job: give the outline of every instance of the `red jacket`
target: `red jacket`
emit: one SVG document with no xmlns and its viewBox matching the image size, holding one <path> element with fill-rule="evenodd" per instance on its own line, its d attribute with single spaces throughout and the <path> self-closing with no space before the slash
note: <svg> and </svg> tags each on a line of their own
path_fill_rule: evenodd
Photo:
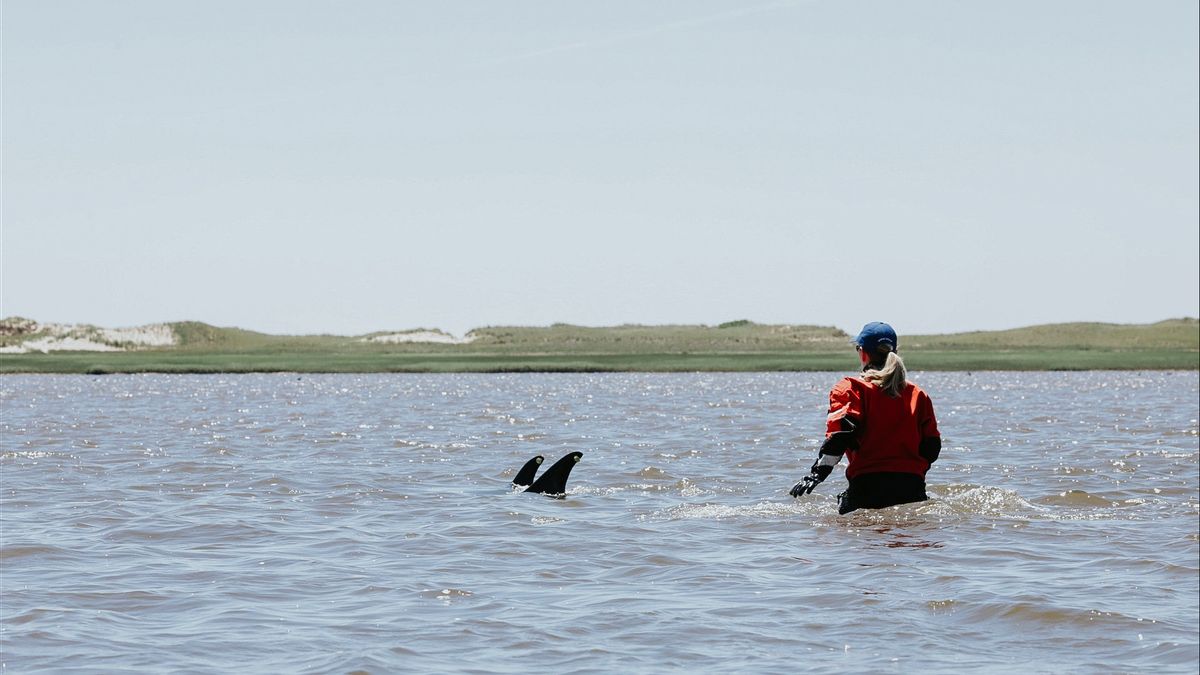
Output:
<svg viewBox="0 0 1200 675">
<path fill-rule="evenodd" d="M 931 399 L 917 386 L 909 381 L 900 396 L 893 398 L 877 386 L 860 378 L 846 377 L 836 384 L 830 394 L 830 404 L 827 422 L 826 438 L 854 429 L 846 448 L 847 463 L 846 476 L 852 478 L 858 475 L 882 472 L 900 472 L 925 476 L 931 462 L 922 456 L 921 449 L 933 445 L 940 449 L 940 435 Z"/>
</svg>

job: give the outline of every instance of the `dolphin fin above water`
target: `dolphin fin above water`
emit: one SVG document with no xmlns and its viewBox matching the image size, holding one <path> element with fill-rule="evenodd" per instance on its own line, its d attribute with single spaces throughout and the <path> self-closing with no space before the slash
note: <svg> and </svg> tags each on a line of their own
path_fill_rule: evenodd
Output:
<svg viewBox="0 0 1200 675">
<path fill-rule="evenodd" d="M 561 458 L 532 483 L 524 492 L 538 493 L 560 497 L 564 496 L 566 491 L 566 483 L 571 471 L 583 456 L 582 452 L 575 451 Z"/>
<path fill-rule="evenodd" d="M 539 467 L 544 460 L 543 456 L 537 455 L 526 462 L 518 472 L 511 483 L 515 486 L 527 487 L 533 484 L 535 475 Z"/>
</svg>

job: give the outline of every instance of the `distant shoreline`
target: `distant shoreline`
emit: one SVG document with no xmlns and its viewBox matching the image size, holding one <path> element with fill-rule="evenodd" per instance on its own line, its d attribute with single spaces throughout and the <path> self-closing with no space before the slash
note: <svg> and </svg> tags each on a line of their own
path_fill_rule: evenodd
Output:
<svg viewBox="0 0 1200 675">
<path fill-rule="evenodd" d="M 477 329 L 460 339 L 435 329 L 382 332 L 361 336 L 278 336 L 193 322 L 160 324 L 134 329 L 110 329 L 9 318 L 0 322 L 0 374 L 33 373 L 240 373 L 265 372 L 330 373 L 686 372 L 851 372 L 859 365 L 845 332 L 828 326 L 766 325 L 740 320 L 714 326 L 624 326 L 593 328 L 558 324 L 548 327 L 493 327 Z M 1200 322 L 1191 317 L 1140 325 L 1088 323 L 1053 324 L 1009 330 L 939 335 L 901 336 L 901 352 L 910 370 L 923 371 L 1200 370 Z"/>
<path fill-rule="evenodd" d="M 344 354 L 330 353 L 284 354 L 201 352 L 106 352 L 5 355 L 0 359 L 0 374 L 101 374 L 164 373 L 192 374 L 253 373 L 478 373 L 709 372 L 852 372 L 857 366 L 855 355 L 823 353 L 627 354 L 535 354 L 525 355 L 469 354 Z M 917 351 L 904 356 L 910 371 L 1067 371 L 1090 370 L 1198 370 L 1199 353 L 1183 351 L 1015 350 L 1007 351 Z"/>
</svg>

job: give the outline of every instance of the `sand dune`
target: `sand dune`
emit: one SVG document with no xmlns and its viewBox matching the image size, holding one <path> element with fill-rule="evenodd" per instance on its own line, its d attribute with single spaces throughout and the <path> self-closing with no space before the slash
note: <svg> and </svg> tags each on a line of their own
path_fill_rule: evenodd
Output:
<svg viewBox="0 0 1200 675">
<path fill-rule="evenodd" d="M 177 337 L 169 324 L 152 324 L 138 327 L 118 328 L 99 328 L 91 325 L 42 323 L 26 320 L 7 320 L 14 332 L 30 335 L 28 339 L 0 347 L 0 353 L 18 353 L 62 351 L 95 351 L 106 352 L 177 345 Z"/>
</svg>

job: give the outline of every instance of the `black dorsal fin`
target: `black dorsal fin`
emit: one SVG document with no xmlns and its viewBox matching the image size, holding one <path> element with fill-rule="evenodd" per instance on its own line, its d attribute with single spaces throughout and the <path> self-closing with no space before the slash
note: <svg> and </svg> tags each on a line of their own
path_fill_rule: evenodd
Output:
<svg viewBox="0 0 1200 675">
<path fill-rule="evenodd" d="M 576 451 L 564 456 L 548 469 L 525 491 L 556 496 L 564 495 L 566 491 L 566 482 L 575 464 L 579 462 L 584 453 Z"/>
<path fill-rule="evenodd" d="M 537 455 L 526 462 L 518 472 L 513 481 L 513 485 L 524 487 L 532 485 L 537 470 L 544 460 L 543 456 Z"/>
</svg>

